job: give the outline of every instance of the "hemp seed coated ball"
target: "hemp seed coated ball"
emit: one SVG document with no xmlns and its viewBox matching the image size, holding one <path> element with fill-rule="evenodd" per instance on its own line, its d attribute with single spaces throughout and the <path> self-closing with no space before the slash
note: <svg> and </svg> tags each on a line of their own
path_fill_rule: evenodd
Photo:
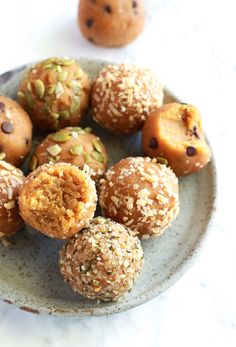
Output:
<svg viewBox="0 0 236 347">
<path fill-rule="evenodd" d="M 94 82 L 92 88 L 92 115 L 95 121 L 105 128 L 118 133 L 127 134 L 136 132 L 141 129 L 145 121 L 151 113 L 160 107 L 163 101 L 163 88 L 149 70 L 140 68 L 130 64 L 122 64 L 118 65 L 110 65 L 102 70 Z"/>
<path fill-rule="evenodd" d="M 100 193 L 99 200 L 103 215 L 125 225 L 137 233 L 140 237 L 147 238 L 150 236 L 160 236 L 171 224 L 179 212 L 179 197 L 178 180 L 172 170 L 165 165 L 157 163 L 155 159 L 136 157 L 131 157 L 122 160 L 109 169 L 104 178 L 100 180 Z"/>
<path fill-rule="evenodd" d="M 30 161 L 30 170 L 34 170 L 38 166 L 48 163 L 63 162 L 71 163 L 89 174 L 93 180 L 98 180 L 104 173 L 107 166 L 108 156 L 105 147 L 98 136 L 91 133 L 92 129 L 88 128 L 83 129 L 79 127 L 67 127 L 47 136 L 43 141 L 36 149 Z"/>
<path fill-rule="evenodd" d="M 80 0 L 79 5 L 78 19 L 80 28 L 83 35 L 90 41 L 97 45 L 108 47 L 124 46 L 132 41 L 142 32 L 145 21 L 145 13 L 143 0 L 138 0 L 134 1 L 128 0 L 85 0 Z"/>
<path fill-rule="evenodd" d="M 15 166 L 20 166 L 25 158 L 29 152 L 31 148 L 32 142 L 32 124 L 30 119 L 28 115 L 24 110 L 18 103 L 11 99 L 4 96 L 0 96 L 0 159 L 8 162 Z"/>
<path fill-rule="evenodd" d="M 21 170 L 17 169 L 12 165 L 4 161 L 0 161 L 0 238 L 4 238 L 9 237 L 15 234 L 23 225 L 23 221 L 19 214 L 18 203 L 17 204 L 18 195 L 18 191 L 19 187 L 23 184 L 25 178 Z"/>
<path fill-rule="evenodd" d="M 60 254 L 60 270 L 65 280 L 72 288 L 76 292 L 90 299 L 95 299 L 103 301 L 116 301 L 131 289 L 143 265 L 143 253 L 139 239 L 135 236 L 133 232 L 126 227 L 113 221 L 101 217 L 97 217 L 92 221 L 88 227 L 67 242 Z"/>
<path fill-rule="evenodd" d="M 90 99 L 90 81 L 87 75 L 81 68 L 79 64 L 74 60 L 66 58 L 50 58 L 39 63 L 32 67 L 25 75 L 23 80 L 20 85 L 17 93 L 19 102 L 29 113 L 34 124 L 40 129 L 46 132 L 52 131 L 69 126 L 78 125 L 85 112 L 88 108 Z"/>
<path fill-rule="evenodd" d="M 147 120 L 142 131 L 142 144 L 144 153 L 151 157 L 163 157 L 167 160 L 169 165 L 177 176 L 185 176 L 201 170 L 211 159 L 211 151 L 206 141 L 202 126 L 202 122 L 199 110 L 195 107 L 188 104 L 172 103 L 165 105 L 152 114 Z"/>
<path fill-rule="evenodd" d="M 27 177 L 25 182 L 19 192 L 19 207 L 22 218 L 33 227 L 50 237 L 58 239 L 66 239 L 71 237 L 87 225 L 89 221 L 93 218 L 96 207 L 97 198 L 95 184 L 88 175 L 73 165 L 65 163 L 57 163 L 55 164 L 45 164 L 41 166 L 34 171 Z"/>
</svg>

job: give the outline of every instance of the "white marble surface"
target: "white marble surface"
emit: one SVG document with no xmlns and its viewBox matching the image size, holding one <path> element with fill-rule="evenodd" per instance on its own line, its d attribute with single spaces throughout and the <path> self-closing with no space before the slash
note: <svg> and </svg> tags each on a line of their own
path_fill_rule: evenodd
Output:
<svg viewBox="0 0 236 347">
<path fill-rule="evenodd" d="M 216 219 L 200 258 L 188 273 L 176 284 L 166 292 L 152 301 L 125 313 L 103 318 L 90 318 L 66 319 L 34 315 L 23 312 L 10 305 L 0 302 L 0 347 L 30 346 L 69 347 L 81 346 L 111 347 L 126 346 L 170 347 L 174 345 L 183 347 L 236 346 L 236 254 L 235 201 L 235 162 L 234 143 L 236 122 L 235 101 L 236 85 L 235 0 L 147 0 L 148 20 L 145 31 L 137 41 L 127 47 L 120 49 L 105 49 L 94 47 L 82 38 L 76 25 L 76 16 L 77 0 L 43 0 L 39 1 L 25 0 L 0 0 L 1 7 L 0 26 L 0 73 L 24 63 L 54 55 L 85 56 L 121 61 L 128 60 L 135 61 L 153 68 L 163 82 L 184 100 L 198 105 L 202 112 L 206 129 L 213 146 L 218 165 L 219 185 L 219 198 Z"/>
</svg>

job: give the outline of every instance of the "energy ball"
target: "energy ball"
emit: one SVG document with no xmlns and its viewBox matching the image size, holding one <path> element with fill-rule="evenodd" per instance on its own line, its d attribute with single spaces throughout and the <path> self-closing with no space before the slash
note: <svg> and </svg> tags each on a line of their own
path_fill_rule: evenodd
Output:
<svg viewBox="0 0 236 347">
<path fill-rule="evenodd" d="M 108 47 L 124 46 L 134 40 L 143 30 L 145 22 L 145 13 L 143 0 L 132 1 L 126 0 L 121 1 L 119 0 L 80 0 L 78 16 L 79 25 L 82 33 L 87 39 L 97 45 Z"/>
<path fill-rule="evenodd" d="M 88 128 L 83 129 L 79 127 L 68 127 L 53 134 L 47 136 L 43 141 L 36 149 L 30 161 L 30 170 L 35 170 L 37 166 L 47 163 L 64 162 L 70 163 L 85 171 L 90 175 L 92 179 L 97 180 L 103 175 L 106 169 L 108 157 L 106 151 L 106 150 L 99 137 L 91 133 L 92 129 Z"/>
<path fill-rule="evenodd" d="M 15 166 L 20 166 L 25 158 L 29 152 L 31 148 L 32 140 L 32 124 L 30 119 L 28 115 L 18 103 L 11 99 L 4 96 L 0 96 L 0 159 L 8 162 Z"/>
<path fill-rule="evenodd" d="M 167 160 L 169 165 L 177 176 L 185 176 L 201 170 L 211 159 L 211 151 L 206 141 L 203 130 L 201 116 L 199 110 L 195 107 L 189 104 L 171 103 L 172 104 L 167 104 L 157 110 L 147 119 L 142 132 L 142 144 L 144 153 L 151 157 L 163 157 Z"/>
<path fill-rule="evenodd" d="M 74 60 L 66 58 L 50 58 L 35 65 L 25 74 L 24 78 L 19 87 L 17 95 L 20 103 L 29 113 L 33 122 L 40 130 L 48 132 L 69 126 L 78 125 L 85 112 L 88 108 L 90 100 L 90 81 L 87 75 L 81 68 L 79 64 Z"/>
<path fill-rule="evenodd" d="M 87 225 L 93 217 L 96 207 L 97 196 L 94 181 L 85 173 L 73 165 L 65 163 L 58 163 L 54 164 L 46 164 L 38 168 L 29 175 L 19 191 L 19 207 L 22 218 L 33 227 L 50 237 L 58 239 L 66 239 L 71 237 Z"/>
<path fill-rule="evenodd" d="M 92 89 L 92 115 L 95 121 L 105 128 L 118 133 L 127 134 L 136 132 L 141 129 L 145 121 L 151 113 L 160 107 L 163 101 L 163 88 L 149 70 L 140 68 L 130 64 L 122 64 L 118 65 L 110 65 L 102 70 L 93 84 Z"/>
<path fill-rule="evenodd" d="M 23 221 L 19 214 L 17 199 L 18 199 L 18 191 L 19 187 L 23 184 L 25 178 L 21 170 L 18 169 L 12 165 L 4 161 L 0 161 L 0 238 L 4 238 L 9 237 L 15 234 L 23 225 Z"/>
<path fill-rule="evenodd" d="M 72 288 L 76 292 L 90 299 L 95 299 L 103 301 L 116 301 L 131 289 L 143 265 L 143 253 L 140 242 L 133 232 L 126 227 L 110 220 L 101 217 L 97 217 L 92 221 L 88 227 L 67 242 L 60 254 L 60 270 L 65 280 Z"/>
<path fill-rule="evenodd" d="M 100 179 L 100 193 L 99 200 L 103 215 L 125 225 L 135 232 L 141 237 L 146 238 L 150 236 L 160 236 L 171 224 L 179 212 L 179 197 L 178 180 L 172 170 L 165 165 L 157 163 L 155 159 L 136 157 L 131 157 L 122 160 L 109 169 L 106 174 L 104 179 Z"/>
</svg>

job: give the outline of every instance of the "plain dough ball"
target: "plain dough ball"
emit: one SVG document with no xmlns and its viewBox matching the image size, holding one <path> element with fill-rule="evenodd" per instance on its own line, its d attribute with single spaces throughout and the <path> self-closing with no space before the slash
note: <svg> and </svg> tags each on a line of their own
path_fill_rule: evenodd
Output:
<svg viewBox="0 0 236 347">
<path fill-rule="evenodd" d="M 122 46 L 127 44 L 134 40 L 142 31 L 145 23 L 145 15 L 144 4 L 142 0 L 131 1 L 129 0 L 84 0 L 80 0 L 78 16 L 79 25 L 83 35 L 90 41 L 97 45 L 108 47 Z"/>
<path fill-rule="evenodd" d="M 31 148 L 32 142 L 32 124 L 30 119 L 28 115 L 20 105 L 15 101 L 11 99 L 4 96 L 0 96 L 0 159 L 8 162 L 15 166 L 20 166 L 25 158 L 29 152 Z"/>
</svg>

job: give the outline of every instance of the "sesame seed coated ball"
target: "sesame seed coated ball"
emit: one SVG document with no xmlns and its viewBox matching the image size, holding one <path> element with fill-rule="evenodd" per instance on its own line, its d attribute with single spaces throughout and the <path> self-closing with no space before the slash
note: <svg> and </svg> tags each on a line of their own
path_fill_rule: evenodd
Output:
<svg viewBox="0 0 236 347">
<path fill-rule="evenodd" d="M 19 207 L 22 218 L 33 227 L 50 237 L 58 239 L 66 239 L 71 237 L 87 225 L 93 217 L 96 209 L 97 196 L 94 181 L 85 173 L 73 165 L 66 163 L 57 163 L 55 164 L 45 164 L 39 167 L 30 174 L 27 177 L 19 192 Z"/>
<path fill-rule="evenodd" d="M 110 65 L 102 70 L 93 84 L 91 97 L 92 101 L 92 115 L 95 121 L 105 128 L 118 133 L 127 134 L 136 132 L 141 129 L 145 121 L 151 113 L 162 105 L 163 99 L 163 89 L 155 77 L 149 70 L 140 68 L 130 64 L 122 64 L 118 65 Z"/>
<path fill-rule="evenodd" d="M 29 113 L 34 124 L 40 129 L 47 132 L 60 129 L 70 125 L 78 125 L 83 115 L 88 108 L 90 97 L 90 81 L 87 75 L 81 68 L 79 64 L 74 60 L 66 58 L 50 58 L 35 65 L 27 71 L 19 87 L 17 95 L 20 103 Z"/>
<path fill-rule="evenodd" d="M 60 254 L 60 270 L 65 280 L 72 288 L 76 292 L 90 299 L 95 299 L 103 301 L 116 301 L 131 289 L 143 265 L 143 253 L 140 242 L 133 232 L 126 227 L 113 221 L 102 217 L 98 217 L 91 221 L 89 226 L 67 242 Z"/>
<path fill-rule="evenodd" d="M 99 138 L 95 134 L 91 133 L 92 129 L 88 128 L 83 129 L 79 127 L 67 127 L 47 136 L 36 149 L 31 158 L 29 167 L 32 172 L 37 167 L 47 163 L 64 162 L 71 163 L 89 174 L 92 179 L 97 180 L 103 175 L 106 169 L 108 158 L 105 147 Z"/>
<path fill-rule="evenodd" d="M 17 204 L 18 195 L 18 191 L 19 187 L 23 184 L 25 178 L 21 170 L 17 169 L 12 165 L 4 161 L 0 161 L 0 238 L 8 237 L 14 235 L 23 225 L 23 221 L 19 214 L 18 203 Z"/>
<path fill-rule="evenodd" d="M 99 200 L 103 215 L 125 225 L 137 233 L 140 237 L 159 236 L 169 227 L 179 212 L 179 200 L 178 179 L 170 168 L 165 165 L 157 163 L 155 159 L 136 157 L 131 157 L 122 160 L 109 169 L 104 178 L 100 180 L 100 193 Z"/>
</svg>

